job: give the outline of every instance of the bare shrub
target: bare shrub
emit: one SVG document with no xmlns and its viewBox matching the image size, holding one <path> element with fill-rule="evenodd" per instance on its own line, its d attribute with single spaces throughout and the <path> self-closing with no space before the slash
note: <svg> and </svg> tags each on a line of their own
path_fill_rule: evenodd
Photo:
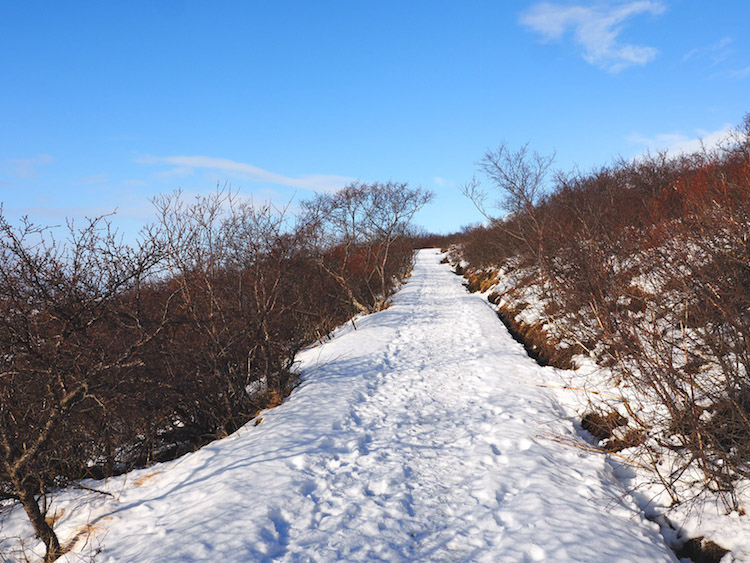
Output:
<svg viewBox="0 0 750 563">
<path fill-rule="evenodd" d="M 544 197 L 521 197 L 506 188 L 508 195 L 516 195 L 515 213 L 492 226 L 473 229 L 461 235 L 462 257 L 476 269 L 511 261 L 536 273 L 535 285 L 544 299 L 546 320 L 569 346 L 579 345 L 612 370 L 615 378 L 637 390 L 644 402 L 656 406 L 649 418 L 631 414 L 631 435 L 622 441 L 649 447 L 654 470 L 676 499 L 676 480 L 694 466 L 704 474 L 702 486 L 720 494 L 730 509 L 741 509 L 734 487 L 738 479 L 750 477 L 746 466 L 750 460 L 747 374 L 750 368 L 750 166 L 750 115 L 731 141 L 717 151 L 672 157 L 662 153 L 632 162 L 622 161 L 589 173 L 557 174 L 555 188 Z M 503 183 L 527 153 L 513 155 L 503 147 L 493 160 L 485 156 L 480 168 L 504 172 Z M 657 460 L 666 451 L 680 452 L 681 464 L 666 471 Z M 471 185 L 463 191 L 481 204 L 487 200 L 487 194 Z M 542 160 L 534 169 L 545 170 Z"/>
<path fill-rule="evenodd" d="M 312 199 L 302 203 L 306 211 L 305 222 L 316 230 L 316 262 L 340 287 L 351 305 L 361 312 L 380 311 L 385 305 L 395 286 L 411 268 L 413 248 L 409 241 L 409 225 L 414 215 L 435 197 L 433 193 L 419 188 L 409 188 L 407 184 L 390 181 L 386 183 L 354 183 L 335 193 L 319 194 Z"/>
<path fill-rule="evenodd" d="M 87 462 L 102 453 L 98 437 L 121 398 L 114 390 L 126 382 L 134 370 L 143 365 L 139 353 L 161 331 L 161 324 L 145 328 L 138 308 L 131 305 L 138 299 L 141 284 L 147 280 L 161 256 L 159 247 L 149 240 L 136 250 L 122 245 L 103 217 L 89 221 L 80 228 L 70 224 L 67 243 L 57 245 L 48 230 L 24 221 L 19 228 L 11 227 L 0 213 L 0 341 L 3 352 L 0 358 L 0 478 L 5 494 L 21 502 L 37 535 L 47 546 L 46 560 L 53 560 L 61 554 L 60 542 L 47 520 L 47 491 L 71 475 L 80 475 Z"/>
<path fill-rule="evenodd" d="M 547 177 L 556 155 L 544 155 L 530 150 L 528 142 L 516 151 L 512 151 L 505 143 L 501 143 L 497 149 L 487 151 L 478 164 L 479 168 L 492 183 L 492 188 L 497 194 L 497 198 L 492 202 L 490 192 L 481 186 L 481 182 L 475 178 L 462 186 L 461 191 L 491 223 L 495 228 L 501 230 L 518 244 L 523 245 L 526 252 L 540 259 L 545 229 L 544 218 L 537 210 L 544 197 Z M 497 210 L 503 210 L 509 214 L 501 219 L 492 213 L 493 208 Z"/>
</svg>

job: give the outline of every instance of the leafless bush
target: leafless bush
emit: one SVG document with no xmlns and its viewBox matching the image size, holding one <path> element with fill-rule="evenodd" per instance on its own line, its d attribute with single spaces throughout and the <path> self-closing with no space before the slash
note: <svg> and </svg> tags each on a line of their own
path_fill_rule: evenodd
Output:
<svg viewBox="0 0 750 563">
<path fill-rule="evenodd" d="M 383 183 L 354 183 L 335 193 L 321 194 L 303 204 L 306 210 L 305 222 L 315 229 L 317 263 L 340 287 L 351 305 L 361 312 L 378 311 L 384 307 L 395 286 L 411 268 L 412 251 L 409 228 L 411 220 L 418 211 L 433 199 L 433 193 L 419 188 L 410 188 L 404 183 L 387 182 Z"/>
<path fill-rule="evenodd" d="M 505 143 L 501 143 L 497 149 L 487 151 L 478 164 L 479 168 L 492 184 L 492 189 L 496 194 L 497 200 L 491 201 L 491 192 L 481 186 L 481 182 L 475 178 L 461 187 L 461 191 L 491 223 L 495 230 L 502 231 L 505 235 L 524 247 L 524 251 L 540 261 L 542 256 L 541 249 L 545 234 L 545 217 L 538 212 L 539 204 L 544 200 L 547 177 L 555 159 L 556 154 L 544 155 L 530 150 L 528 142 L 516 151 L 512 151 Z M 509 214 L 501 218 L 491 213 L 493 208 L 497 210 L 503 210 Z"/>
<path fill-rule="evenodd" d="M 294 225 L 282 210 L 240 202 L 231 193 L 219 191 L 210 196 L 186 203 L 178 193 L 155 200 L 160 222 L 151 229 L 152 236 L 168 251 L 164 263 L 170 274 L 169 285 L 174 288 L 174 318 L 165 332 L 166 342 L 151 363 L 170 373 L 179 374 L 187 383 L 200 389 L 199 409 L 184 405 L 184 423 L 193 424 L 203 432 L 232 432 L 259 409 L 258 396 L 286 391 L 293 378 L 290 368 L 296 353 L 300 348 L 325 334 L 343 319 L 340 311 L 329 311 L 331 287 L 312 293 L 321 284 L 322 274 L 309 254 L 310 230 L 308 225 Z"/>
<path fill-rule="evenodd" d="M 70 474 L 80 474 L 87 461 L 100 453 L 98 435 L 119 398 L 110 392 L 128 379 L 133 370 L 143 366 L 139 353 L 161 331 L 161 325 L 144 327 L 138 308 L 132 305 L 138 300 L 140 287 L 148 278 L 161 257 L 160 249 L 149 241 L 136 250 L 120 244 L 104 218 L 89 221 L 80 229 L 71 224 L 66 244 L 56 244 L 49 231 L 25 221 L 20 228 L 14 228 L 0 215 L 0 408 L 0 478 L 5 494 L 21 501 L 38 537 L 47 545 L 47 560 L 53 560 L 61 554 L 60 543 L 46 519 L 46 490 Z"/>
<path fill-rule="evenodd" d="M 732 140 L 720 150 L 676 157 L 660 154 L 633 162 L 622 162 L 588 173 L 558 174 L 554 190 L 542 199 L 521 198 L 516 215 L 504 220 L 502 228 L 478 228 L 461 236 L 464 256 L 472 265 L 487 266 L 493 256 L 538 268 L 538 283 L 547 302 L 546 311 L 570 345 L 581 344 L 614 372 L 617 378 L 638 389 L 645 401 L 657 406 L 662 420 L 632 416 L 630 422 L 641 435 L 651 436 L 652 458 L 657 460 L 659 448 L 681 452 L 683 463 L 665 474 L 658 464 L 653 465 L 668 488 L 692 466 L 702 469 L 705 487 L 721 492 L 729 508 L 740 508 L 733 487 L 738 478 L 749 478 L 750 436 L 748 376 L 750 365 L 750 166 L 750 115 Z M 483 160 L 484 168 L 491 165 L 512 177 L 518 158 L 504 150 L 505 159 Z M 507 238 L 509 220 L 526 235 L 514 237 L 525 244 L 513 244 Z"/>
<path fill-rule="evenodd" d="M 25 222 L 16 229 L 0 217 L 0 496 L 21 502 L 38 536 L 46 545 L 46 560 L 54 560 L 64 552 L 47 516 L 49 491 L 75 478 L 109 476 L 156 460 L 169 459 L 237 429 L 264 407 L 278 403 L 297 381 L 291 365 L 298 350 L 322 338 L 356 312 L 352 295 L 367 311 L 380 309 L 412 265 L 413 248 L 408 227 L 412 215 L 432 197 L 430 193 L 390 183 L 351 187 L 348 191 L 319 198 L 306 217 L 295 220 L 284 211 L 243 201 L 225 189 L 188 201 L 179 192 L 154 199 L 158 220 L 145 231 L 136 249 L 122 244 L 103 217 L 85 223 L 80 229 L 71 224 L 66 242 L 59 244 L 49 230 Z"/>
</svg>

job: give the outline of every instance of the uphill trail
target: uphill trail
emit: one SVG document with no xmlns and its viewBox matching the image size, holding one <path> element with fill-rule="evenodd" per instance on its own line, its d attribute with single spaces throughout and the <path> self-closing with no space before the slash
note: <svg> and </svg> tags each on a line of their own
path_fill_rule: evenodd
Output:
<svg viewBox="0 0 750 563">
<path fill-rule="evenodd" d="M 338 331 L 331 340 L 299 355 L 303 383 L 282 406 L 263 412 L 262 422 L 175 461 L 108 481 L 104 487 L 114 496 L 88 501 L 88 517 L 100 530 L 83 549 L 98 549 L 97 561 L 558 561 L 676 561 L 653 523 L 646 521 L 618 482 L 606 458 L 560 442 L 580 440 L 575 427 L 551 391 L 538 386 L 547 382 L 551 368 L 540 368 L 511 337 L 484 299 L 467 291 L 434 249 L 419 252 L 413 274 L 386 311 L 362 318 Z M 76 528 L 74 517 L 58 526 Z"/>
</svg>

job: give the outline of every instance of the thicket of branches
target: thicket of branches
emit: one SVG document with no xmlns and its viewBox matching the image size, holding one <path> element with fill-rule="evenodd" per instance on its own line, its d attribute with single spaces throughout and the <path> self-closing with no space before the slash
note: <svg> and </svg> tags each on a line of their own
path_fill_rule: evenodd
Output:
<svg viewBox="0 0 750 563">
<path fill-rule="evenodd" d="M 102 477 L 177 455 L 238 429 L 261 409 L 279 402 L 295 384 L 294 355 L 361 311 L 380 310 L 411 266 L 413 251 L 408 235 L 411 216 L 431 199 L 431 193 L 396 183 L 352 185 L 338 193 L 322 195 L 305 204 L 306 211 L 294 219 L 282 210 L 244 203 L 225 190 L 189 202 L 179 193 L 155 198 L 157 218 L 135 247 L 122 244 L 104 217 L 69 226 L 66 241 L 55 241 L 53 231 L 25 222 L 18 227 L 8 223 L 0 210 L 0 498 L 19 500 L 47 551 L 46 560 L 55 560 L 64 550 L 47 517 L 49 492 L 67 482 L 89 476 Z"/>
<path fill-rule="evenodd" d="M 632 162 L 622 162 L 588 173 L 558 174 L 547 191 L 540 194 L 538 182 L 544 182 L 549 160 L 529 157 L 528 151 L 513 153 L 503 147 L 483 160 L 484 169 L 497 163 L 509 174 L 490 185 L 507 198 L 502 204 L 510 213 L 487 226 L 468 229 L 462 236 L 462 256 L 476 268 L 506 263 L 509 259 L 537 273 L 536 283 L 543 291 L 549 320 L 563 329 L 567 344 L 595 354 L 622 381 L 638 390 L 660 419 L 656 421 L 633 408 L 627 415 L 635 430 L 630 441 L 650 448 L 655 473 L 677 499 L 674 483 L 699 468 L 703 487 L 719 492 L 729 508 L 741 509 L 735 490 L 736 480 L 750 476 L 750 115 L 723 148 L 673 157 L 661 154 Z M 464 191 L 481 206 L 488 195 L 473 181 Z M 680 453 L 675 464 L 660 463 L 664 451 Z M 533 173 L 522 177 L 516 171 L 529 167 Z"/>
</svg>

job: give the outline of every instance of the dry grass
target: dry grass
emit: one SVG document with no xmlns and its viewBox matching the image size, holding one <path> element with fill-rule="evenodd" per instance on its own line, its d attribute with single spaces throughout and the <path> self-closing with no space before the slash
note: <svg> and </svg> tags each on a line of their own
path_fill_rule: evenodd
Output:
<svg viewBox="0 0 750 563">
<path fill-rule="evenodd" d="M 140 478 L 135 481 L 134 486 L 136 487 L 140 487 L 161 473 L 161 471 L 157 471 L 155 472 L 141 476 Z"/>
<path fill-rule="evenodd" d="M 70 540 L 62 547 L 62 555 L 71 552 L 79 543 L 83 542 L 84 544 L 88 543 L 91 538 L 98 533 L 103 530 L 102 526 L 98 524 L 87 523 L 79 528 Z M 100 522 L 110 518 L 106 517 L 99 520 Z"/>
<path fill-rule="evenodd" d="M 577 367 L 573 361 L 574 356 L 585 352 L 581 346 L 577 345 L 564 348 L 558 347 L 545 329 L 541 323 L 525 323 L 517 320 L 519 309 L 504 305 L 496 308 L 499 317 L 514 338 L 523 345 L 529 355 L 541 365 L 554 367 L 560 369 L 571 370 Z"/>
<path fill-rule="evenodd" d="M 57 510 L 51 515 L 45 516 L 45 520 L 49 526 L 53 527 L 60 519 L 65 513 L 64 509 Z"/>
<path fill-rule="evenodd" d="M 475 271 L 466 272 L 465 276 L 467 280 L 467 287 L 472 293 L 478 291 L 483 293 L 493 288 L 498 282 L 498 272 L 491 270 L 479 270 Z"/>
</svg>

